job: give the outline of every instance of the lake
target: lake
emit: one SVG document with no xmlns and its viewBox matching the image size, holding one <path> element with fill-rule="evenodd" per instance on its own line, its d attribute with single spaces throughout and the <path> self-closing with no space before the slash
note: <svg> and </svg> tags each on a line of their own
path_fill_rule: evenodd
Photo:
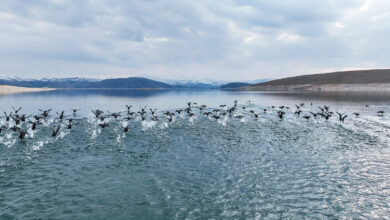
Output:
<svg viewBox="0 0 390 220">
<path fill-rule="evenodd" d="M 37 109 L 52 109 L 50 116 L 39 123 L 36 130 L 32 132 L 30 123 L 21 124 L 21 128 L 28 131 L 27 137 L 20 141 L 17 133 L 8 129 L 15 125 L 12 119 L 8 123 L 5 117 L 0 118 L 4 130 L 0 135 L 0 219 L 272 219 L 287 218 L 291 219 L 388 218 L 390 212 L 390 95 L 365 93 L 272 93 L 210 90 L 61 90 L 0 96 L 0 111 L 11 112 L 13 107 L 24 106 L 20 112 L 28 116 L 42 113 Z M 90 110 L 101 109 L 107 114 L 121 111 L 120 118 L 108 117 L 103 120 L 109 126 L 103 128 Z M 147 117 L 144 121 L 135 116 L 129 122 L 123 118 L 127 115 L 125 105 L 132 105 L 131 111 L 137 112 L 146 105 Z M 187 108 L 187 102 L 191 102 L 192 116 L 184 112 L 169 119 L 162 112 Z M 313 116 L 310 112 L 318 113 L 325 104 L 335 113 L 329 120 Z M 234 105 L 234 99 L 239 101 L 234 113 L 221 115 Z M 151 120 L 150 108 L 157 108 L 158 121 Z M 339 121 L 336 112 L 349 114 L 344 123 Z M 218 119 L 202 114 L 208 111 L 220 115 Z M 66 111 L 65 119 L 59 120 L 56 112 Z M 69 118 L 73 118 L 72 129 L 65 128 Z M 50 136 L 60 124 L 59 134 L 55 137 Z M 279 109 L 286 112 L 282 120 L 278 116 Z M 295 104 L 301 107 L 302 113 L 297 116 Z M 73 108 L 80 109 L 75 116 L 70 112 Z M 378 115 L 377 111 L 384 111 L 384 115 Z M 259 115 L 257 119 L 251 111 Z M 204 103 L 207 107 L 199 109 Z M 358 118 L 352 113 L 359 113 Z M 311 116 L 308 120 L 302 117 Z"/>
</svg>

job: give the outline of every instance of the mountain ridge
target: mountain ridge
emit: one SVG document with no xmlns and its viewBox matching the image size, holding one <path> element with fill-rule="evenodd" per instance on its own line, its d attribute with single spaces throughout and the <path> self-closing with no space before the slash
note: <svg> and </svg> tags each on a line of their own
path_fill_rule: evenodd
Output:
<svg viewBox="0 0 390 220">
<path fill-rule="evenodd" d="M 104 79 L 84 78 L 80 77 L 64 78 L 52 78 L 30 79 L 23 79 L 14 77 L 4 76 L 0 76 L 0 84 L 5 85 L 22 87 L 33 88 L 55 88 L 59 89 L 76 88 L 133 88 L 137 89 L 142 88 L 159 88 L 182 89 L 218 89 L 221 85 L 226 84 L 225 81 L 213 81 L 207 82 L 183 80 L 171 80 L 159 81 L 143 77 L 112 78 Z M 268 80 L 266 79 L 257 79 L 260 80 Z"/>
<path fill-rule="evenodd" d="M 390 83 L 390 69 L 370 69 L 368 70 L 361 70 L 341 71 L 304 75 L 283 78 L 269 81 L 252 85 L 252 86 L 263 85 L 288 85 L 311 84 L 351 84 L 374 83 Z"/>
<path fill-rule="evenodd" d="M 239 90 L 256 91 L 290 91 L 294 90 L 313 91 L 363 91 L 367 90 L 372 91 L 386 91 L 390 90 L 390 69 L 370 69 L 368 70 L 363 70 L 341 71 L 326 73 L 314 74 L 289 77 L 243 87 L 240 87 Z"/>
<path fill-rule="evenodd" d="M 234 89 L 239 88 L 245 86 L 250 86 L 251 84 L 243 82 L 230 82 L 232 83 L 228 83 L 220 86 L 219 88 L 222 89 Z"/>
</svg>

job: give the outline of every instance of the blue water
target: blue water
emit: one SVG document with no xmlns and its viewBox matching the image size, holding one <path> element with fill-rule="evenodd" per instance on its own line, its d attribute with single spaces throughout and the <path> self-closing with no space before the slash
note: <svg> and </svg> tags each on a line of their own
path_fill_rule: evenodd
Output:
<svg viewBox="0 0 390 220">
<path fill-rule="evenodd" d="M 234 92 L 214 90 L 59 90 L 55 91 L 0 96 L 0 110 L 10 112 L 13 106 L 23 106 L 21 112 L 28 115 L 39 113 L 38 109 L 52 108 L 51 116 L 23 140 L 19 140 L 16 133 L 6 129 L 0 136 L 0 219 L 275 219 L 282 218 L 299 219 L 306 218 L 323 219 L 354 218 L 381 219 L 390 217 L 390 96 L 383 94 L 283 93 Z M 171 123 L 162 113 L 185 107 L 187 101 L 208 105 L 202 112 L 217 109 L 221 103 L 231 107 L 234 100 L 238 100 L 237 111 L 232 115 L 215 120 L 202 114 L 196 106 L 192 107 L 195 117 L 190 117 L 185 113 L 175 116 Z M 339 122 L 336 115 L 327 121 L 320 118 L 307 120 L 301 117 L 312 111 L 319 112 L 318 106 L 325 104 L 331 106 L 331 110 L 350 114 L 344 123 Z M 147 120 L 143 121 L 136 117 L 128 123 L 123 119 L 127 104 L 131 104 L 136 112 L 142 107 L 157 108 L 158 121 L 152 121 L 148 112 Z M 98 108 L 104 110 L 106 114 L 122 111 L 122 117 L 105 119 L 110 126 L 102 129 L 90 111 Z M 73 127 L 70 131 L 62 126 L 58 137 L 51 137 L 51 133 L 58 126 L 66 123 L 57 119 L 59 110 L 66 110 L 66 118 L 74 118 Z M 278 119 L 276 108 L 281 105 L 289 106 L 283 120 Z M 294 114 L 296 104 L 305 103 L 300 118 Z M 7 127 L 12 126 L 4 118 L 0 118 L 0 123 Z M 70 111 L 71 107 L 81 109 L 75 116 Z M 259 118 L 255 118 L 250 110 L 260 113 Z M 385 110 L 384 116 L 378 116 L 376 111 Z M 124 133 L 122 127 L 129 125 L 129 131 Z M 360 112 L 360 117 L 353 116 L 352 112 Z M 27 129 L 31 126 L 26 123 L 23 127 Z M 262 113 L 264 108 L 268 109 L 267 114 Z"/>
</svg>

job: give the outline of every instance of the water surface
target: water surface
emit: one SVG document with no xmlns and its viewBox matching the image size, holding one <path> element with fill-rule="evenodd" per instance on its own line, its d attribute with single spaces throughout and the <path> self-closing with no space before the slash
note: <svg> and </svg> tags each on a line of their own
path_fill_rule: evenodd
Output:
<svg viewBox="0 0 390 220">
<path fill-rule="evenodd" d="M 211 90 L 59 90 L 46 92 L 7 95 L 0 97 L 0 110 L 9 112 L 12 106 L 22 106 L 25 114 L 37 114 L 39 109 L 53 108 L 52 117 L 35 132 L 33 136 L 21 141 L 10 130 L 0 134 L 0 219 L 71 219 L 188 219 L 313 218 L 385 218 L 390 215 L 390 119 L 386 114 L 381 118 L 375 113 L 381 109 L 389 113 L 390 96 L 384 94 L 282 93 L 235 92 Z M 123 119 L 109 119 L 110 127 L 101 129 L 89 110 L 99 108 L 105 111 L 125 111 L 125 104 L 131 104 L 136 111 L 145 106 L 158 109 L 159 122 L 131 120 L 127 134 L 122 131 Z M 216 120 L 202 115 L 198 108 L 193 108 L 196 117 L 190 118 L 186 113 L 170 122 L 162 115 L 163 111 L 186 107 L 186 101 L 207 105 L 209 110 L 217 109 L 221 103 L 232 107 L 234 99 L 239 101 L 238 109 L 234 115 Z M 344 124 L 333 117 L 328 121 L 319 118 L 307 120 L 293 114 L 297 103 L 305 103 L 301 116 L 313 111 L 319 111 L 318 105 L 330 105 L 332 110 L 349 114 Z M 61 122 L 55 119 L 55 111 L 68 111 L 68 118 L 76 118 L 72 130 L 61 129 L 61 134 L 54 138 L 50 137 L 52 130 Z M 271 106 L 286 105 L 290 107 L 283 120 L 279 120 Z M 77 116 L 70 115 L 70 108 L 81 109 Z M 257 120 L 249 110 L 262 114 Z M 362 114 L 357 119 L 352 115 L 354 111 Z M 261 113 L 263 108 L 269 108 L 267 114 Z M 242 119 L 234 118 L 242 114 Z M 2 117 L 2 124 L 7 125 Z"/>
</svg>

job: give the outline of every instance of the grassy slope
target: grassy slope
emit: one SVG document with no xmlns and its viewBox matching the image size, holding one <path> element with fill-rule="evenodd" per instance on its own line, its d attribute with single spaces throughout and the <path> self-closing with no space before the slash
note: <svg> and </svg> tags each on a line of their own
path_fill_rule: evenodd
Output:
<svg viewBox="0 0 390 220">
<path fill-rule="evenodd" d="M 390 83 L 390 69 L 378 69 L 376 70 L 362 70 L 352 71 L 336 72 L 320 74 L 306 75 L 285 78 L 271 81 L 263 83 L 255 84 L 248 87 L 267 86 L 274 86 L 295 85 L 314 84 L 312 85 L 331 84 L 356 84 L 379 83 Z"/>
</svg>

